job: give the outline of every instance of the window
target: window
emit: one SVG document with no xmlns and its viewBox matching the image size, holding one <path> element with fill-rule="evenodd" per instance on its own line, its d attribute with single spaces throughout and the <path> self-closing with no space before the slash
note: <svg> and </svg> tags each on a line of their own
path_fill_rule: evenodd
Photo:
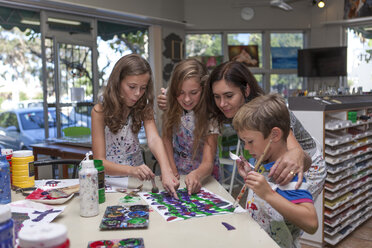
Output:
<svg viewBox="0 0 372 248">
<path fill-rule="evenodd" d="M 297 75 L 297 53 L 298 49 L 302 49 L 304 42 L 303 33 L 270 33 L 270 69 L 274 72 L 270 74 L 270 92 L 276 92 L 282 95 L 283 97 L 288 98 L 289 96 L 296 95 L 297 91 L 302 90 L 303 88 L 303 78 L 299 78 Z"/>
<path fill-rule="evenodd" d="M 210 69 L 212 69 L 216 66 L 223 62 L 222 43 L 222 34 L 187 34 L 185 39 L 186 41 L 186 58 L 194 57 L 206 65 Z"/>
<path fill-rule="evenodd" d="M 347 63 L 348 79 L 347 86 L 349 90 L 357 92 L 360 86 L 364 92 L 372 91 L 372 83 L 371 85 L 372 75 L 371 71 L 372 65 L 372 25 L 367 25 L 354 28 L 347 28 L 347 35 L 348 39 L 347 42 L 348 46 L 347 50 Z"/>
<path fill-rule="evenodd" d="M 148 49 L 148 31 L 146 27 L 120 24 L 102 21 L 98 21 L 98 33 L 97 38 L 99 81 L 100 88 L 107 83 L 108 78 L 117 60 L 118 60 L 123 56 L 132 53 L 136 53 L 141 55 L 147 60 L 149 56 Z"/>
<path fill-rule="evenodd" d="M 270 91 L 271 92 L 275 92 L 282 95 L 283 97 L 288 98 L 289 96 L 296 95 L 296 93 L 302 89 L 302 82 L 303 84 L 302 78 L 298 78 L 296 74 L 271 74 Z"/>
<path fill-rule="evenodd" d="M 262 59 L 262 34 L 260 33 L 238 33 L 234 34 L 227 34 L 227 40 L 229 55 L 229 60 L 231 56 L 232 58 L 231 52 L 232 48 L 236 48 L 236 46 L 241 46 L 243 52 L 245 47 L 247 48 L 250 46 L 254 47 L 252 48 L 257 48 L 258 56 L 258 64 L 253 66 L 257 67 L 261 67 L 263 66 Z"/>
<path fill-rule="evenodd" d="M 28 103 L 42 104 L 44 100 L 43 92 L 45 92 L 48 107 L 54 107 L 58 110 L 57 126 L 60 132 L 60 126 L 68 124 L 67 118 L 82 126 L 91 126 L 90 114 L 94 98 L 98 94 L 101 87 L 106 84 L 109 76 L 116 62 L 121 56 L 131 53 L 138 53 L 148 60 L 148 28 L 144 25 L 116 23 L 64 13 L 34 10 L 25 10 L 0 6 L 0 68 L 0 95 L 0 111 L 30 106 Z M 72 93 L 73 89 L 82 89 L 79 100 L 73 100 Z M 43 60 L 46 66 L 45 84 L 46 88 L 43 90 L 42 73 Z M 45 22 L 45 33 L 41 33 L 40 22 Z M 45 35 L 45 44 L 41 44 L 41 35 Z M 94 52 L 97 43 L 98 57 Z M 98 68 L 98 76 L 94 67 L 96 63 Z M 45 57 L 41 52 L 44 45 Z M 45 121 L 46 128 L 48 120 L 41 119 Z M 42 111 L 40 117 L 44 117 Z M 41 125 L 38 120 L 37 125 Z"/>
<path fill-rule="evenodd" d="M 303 48 L 303 33 L 270 33 L 270 66 L 273 69 L 297 69 L 297 50 Z"/>
</svg>

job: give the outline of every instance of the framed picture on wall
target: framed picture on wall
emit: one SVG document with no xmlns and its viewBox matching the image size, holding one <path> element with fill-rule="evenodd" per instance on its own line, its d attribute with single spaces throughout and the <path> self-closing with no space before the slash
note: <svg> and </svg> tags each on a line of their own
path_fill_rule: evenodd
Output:
<svg viewBox="0 0 372 248">
<path fill-rule="evenodd" d="M 258 45 L 231 45 L 233 46 L 228 46 L 228 49 L 229 59 L 234 61 L 243 62 L 249 66 L 250 67 L 257 67 L 259 66 Z"/>
<path fill-rule="evenodd" d="M 205 65 L 210 70 L 212 70 L 217 66 L 223 62 L 223 56 L 221 55 L 217 55 L 219 56 L 197 56 L 193 57 Z"/>
<path fill-rule="evenodd" d="M 297 57 L 298 49 L 300 49 L 300 47 L 271 47 L 272 63 L 272 69 L 297 69 Z"/>
<path fill-rule="evenodd" d="M 350 19 L 362 17 L 367 17 L 372 16 L 372 1 L 370 0 L 345 0 L 344 7 L 344 19 Z"/>
<path fill-rule="evenodd" d="M 172 40 L 171 45 L 172 43 L 171 55 L 171 59 L 177 61 L 179 61 L 183 59 L 183 43 L 182 41 Z"/>
</svg>

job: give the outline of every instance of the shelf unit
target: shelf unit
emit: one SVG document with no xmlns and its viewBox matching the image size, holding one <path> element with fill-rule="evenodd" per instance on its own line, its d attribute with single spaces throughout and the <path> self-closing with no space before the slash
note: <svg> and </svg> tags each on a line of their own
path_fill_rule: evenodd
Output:
<svg viewBox="0 0 372 248">
<path fill-rule="evenodd" d="M 325 245 L 336 245 L 358 227 L 372 216 L 372 124 L 372 96 L 341 96 L 324 98 L 318 97 L 295 97 L 289 99 L 289 107 L 313 137 L 317 139 L 323 146 L 323 152 L 327 167 L 327 175 L 322 197 L 317 197 L 321 204 L 316 204 L 317 212 L 322 224 L 315 235 L 303 235 L 303 243 L 321 247 Z M 360 119 L 349 120 L 351 116 L 363 117 Z"/>
</svg>

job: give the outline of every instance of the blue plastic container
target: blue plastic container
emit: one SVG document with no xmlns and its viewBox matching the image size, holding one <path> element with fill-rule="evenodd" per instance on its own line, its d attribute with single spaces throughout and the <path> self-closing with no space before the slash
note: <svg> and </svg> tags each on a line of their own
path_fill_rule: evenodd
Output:
<svg viewBox="0 0 372 248">
<path fill-rule="evenodd" d="M 14 235 L 13 237 L 14 229 L 14 223 L 12 219 L 11 210 L 9 206 L 7 205 L 0 205 L 0 247 L 3 248 L 13 248 L 14 246 Z"/>
<path fill-rule="evenodd" d="M 11 202 L 11 192 L 10 167 L 9 163 L 6 158 L 6 156 L 0 156 L 0 204 L 6 204 Z"/>
</svg>

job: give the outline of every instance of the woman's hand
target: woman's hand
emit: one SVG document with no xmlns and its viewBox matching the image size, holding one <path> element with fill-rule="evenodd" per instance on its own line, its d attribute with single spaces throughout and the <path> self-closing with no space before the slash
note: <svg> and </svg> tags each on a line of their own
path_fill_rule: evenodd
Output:
<svg viewBox="0 0 372 248">
<path fill-rule="evenodd" d="M 154 173 L 151 170 L 147 165 L 143 164 L 139 166 L 131 166 L 130 175 L 131 176 L 135 177 L 143 181 L 146 180 L 150 180 L 155 177 Z"/>
<path fill-rule="evenodd" d="M 283 186 L 289 183 L 297 173 L 298 175 L 298 181 L 296 185 L 296 190 L 300 187 L 303 179 L 304 161 L 305 156 L 303 150 L 298 148 L 294 148 L 289 150 L 285 153 L 278 159 L 277 159 L 275 163 L 272 167 L 268 176 L 273 178 L 276 183 Z"/>
<path fill-rule="evenodd" d="M 202 186 L 201 180 L 199 175 L 195 171 L 192 171 L 186 176 L 185 181 L 186 187 L 188 190 L 188 194 L 190 195 L 194 193 L 198 193 L 200 190 Z"/>
<path fill-rule="evenodd" d="M 177 195 L 176 190 L 179 188 L 180 184 L 179 180 L 177 179 L 171 171 L 168 172 L 170 173 L 164 173 L 161 177 L 162 183 L 165 190 L 174 197 L 174 198 L 179 199 Z"/>
<path fill-rule="evenodd" d="M 166 93 L 166 89 L 162 88 L 161 89 L 161 94 L 157 96 L 157 100 L 158 108 L 164 111 L 167 109 L 167 104 Z"/>
<path fill-rule="evenodd" d="M 246 185 L 250 188 L 261 198 L 266 201 L 267 201 L 267 197 L 273 192 L 274 192 L 266 180 L 264 176 L 254 171 L 250 171 L 252 172 L 249 172 L 245 180 Z"/>
</svg>

